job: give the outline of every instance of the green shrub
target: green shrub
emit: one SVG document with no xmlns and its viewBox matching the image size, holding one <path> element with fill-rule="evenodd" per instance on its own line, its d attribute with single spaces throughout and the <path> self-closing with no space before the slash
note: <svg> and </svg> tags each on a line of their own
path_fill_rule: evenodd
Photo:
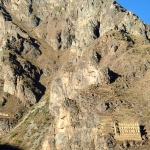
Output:
<svg viewBox="0 0 150 150">
<path fill-rule="evenodd" d="M 15 131 L 13 134 L 12 132 L 11 138 L 12 138 L 18 135 L 17 131 L 16 133 Z"/>
<path fill-rule="evenodd" d="M 16 139 L 13 141 L 17 144 L 19 144 L 23 141 Z"/>
</svg>

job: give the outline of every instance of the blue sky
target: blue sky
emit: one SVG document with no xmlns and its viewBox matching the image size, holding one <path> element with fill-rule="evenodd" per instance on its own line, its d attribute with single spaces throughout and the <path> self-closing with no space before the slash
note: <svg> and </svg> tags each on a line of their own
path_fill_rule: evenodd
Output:
<svg viewBox="0 0 150 150">
<path fill-rule="evenodd" d="M 150 0 L 115 0 L 125 8 L 128 10 L 132 11 L 133 12 L 146 23 L 149 24 L 150 24 Z"/>
</svg>

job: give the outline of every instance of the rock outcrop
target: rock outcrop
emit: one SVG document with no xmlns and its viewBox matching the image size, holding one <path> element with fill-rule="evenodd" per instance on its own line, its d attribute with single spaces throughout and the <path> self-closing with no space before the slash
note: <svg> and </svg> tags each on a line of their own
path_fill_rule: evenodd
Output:
<svg viewBox="0 0 150 150">
<path fill-rule="evenodd" d="M 78 1 L 72 0 L 7 0 L 8 1 L 0 0 L 0 7 L 0 82 L 2 111 L 10 110 L 18 120 L 29 107 L 36 104 L 41 98 L 50 89 L 49 112 L 54 117 L 49 127 L 49 131 L 39 147 L 32 146 L 28 141 L 27 149 L 58 150 L 73 150 L 78 149 L 103 150 L 122 149 L 129 148 L 133 150 L 137 148 L 142 149 L 149 147 L 149 137 L 150 127 L 146 128 L 147 134 L 141 130 L 141 136 L 144 141 L 116 141 L 113 130 L 105 134 L 101 133 L 102 122 L 101 117 L 110 116 L 113 118 L 111 124 L 118 120 L 123 119 L 128 117 L 133 118 L 142 126 L 148 124 L 149 114 L 149 108 L 145 106 L 149 103 L 149 92 L 150 46 L 149 42 L 150 38 L 150 27 L 146 24 L 134 14 L 121 6 L 115 0 L 82 0 Z M 17 103 L 17 112 L 10 107 L 10 103 L 14 105 Z M 37 127 L 33 119 L 31 127 L 34 129 L 33 125 Z M 41 129 L 42 134 L 46 132 Z M 25 138 L 27 141 L 27 135 L 25 134 Z"/>
<path fill-rule="evenodd" d="M 1 99 L 7 99 L 4 104 L 2 101 L 2 105 L 1 112 L 5 111 L 11 114 L 17 118 L 18 120 L 22 115 L 23 113 L 26 108 L 33 105 L 38 102 L 43 95 L 45 91 L 45 88 L 39 81 L 43 71 L 29 61 L 37 59 L 41 54 L 41 52 L 39 48 L 39 44 L 36 40 L 32 38 L 22 29 L 12 21 L 12 17 L 9 13 L 4 6 L 4 3 L 7 1 L 1 3 L 0 8 L 0 13 L 1 21 L 0 26 L 1 30 L 0 35 L 0 71 L 1 71 L 0 75 L 1 87 L 1 96 L 0 94 Z M 9 128 L 9 122 L 7 128 Z M 9 95 L 11 95 L 11 99 Z"/>
</svg>

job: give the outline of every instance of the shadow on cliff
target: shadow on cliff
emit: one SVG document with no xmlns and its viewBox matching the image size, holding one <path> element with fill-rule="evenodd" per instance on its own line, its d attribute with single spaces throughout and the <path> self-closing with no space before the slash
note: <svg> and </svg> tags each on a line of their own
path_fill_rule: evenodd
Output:
<svg viewBox="0 0 150 150">
<path fill-rule="evenodd" d="M 6 144 L 0 144 L 0 150 L 24 150 L 18 147 Z"/>
<path fill-rule="evenodd" d="M 110 83 L 116 82 L 114 81 L 119 77 L 120 77 L 122 76 L 118 74 L 109 69 L 108 70 L 108 74 L 110 78 Z"/>
<path fill-rule="evenodd" d="M 147 135 L 146 129 L 144 128 L 146 127 L 141 125 L 140 128 L 141 136 Z"/>
</svg>

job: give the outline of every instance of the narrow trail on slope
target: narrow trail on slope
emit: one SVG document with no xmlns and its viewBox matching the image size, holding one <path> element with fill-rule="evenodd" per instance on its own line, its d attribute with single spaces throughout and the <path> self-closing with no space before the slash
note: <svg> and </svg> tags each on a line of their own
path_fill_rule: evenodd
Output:
<svg viewBox="0 0 150 150">
<path fill-rule="evenodd" d="M 37 109 L 42 108 L 46 103 L 46 101 L 47 97 L 44 98 L 44 99 L 37 104 L 37 106 L 34 106 L 33 110 L 31 110 L 24 116 L 22 121 L 13 128 L 9 133 L 11 135 L 10 133 L 11 133 L 19 127 L 27 120 L 30 115 L 30 114 L 34 113 Z M 11 137 L 12 136 L 7 136 L 9 137 L 4 141 L 8 141 Z"/>
<path fill-rule="evenodd" d="M 29 116 L 31 114 L 34 112 L 39 108 L 43 107 L 45 105 L 46 101 L 42 100 L 44 101 L 38 103 L 38 106 L 34 109 L 28 112 L 27 114 L 20 123 L 11 130 L 11 133 L 13 131 L 26 121 L 26 120 Z M 46 99 L 46 98 L 45 97 L 45 99 Z"/>
</svg>

